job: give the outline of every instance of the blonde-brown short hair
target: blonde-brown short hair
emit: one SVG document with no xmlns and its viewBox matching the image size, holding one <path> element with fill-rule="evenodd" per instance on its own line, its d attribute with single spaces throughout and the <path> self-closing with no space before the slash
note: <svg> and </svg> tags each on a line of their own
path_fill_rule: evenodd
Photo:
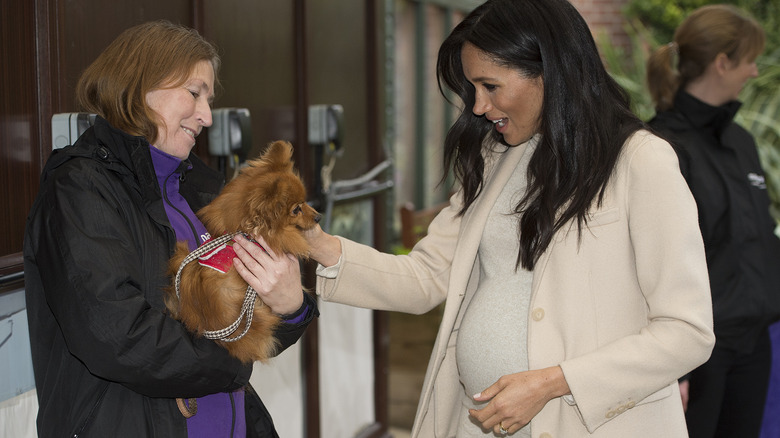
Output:
<svg viewBox="0 0 780 438">
<path fill-rule="evenodd" d="M 744 60 L 752 61 L 763 51 L 765 44 L 765 33 L 758 22 L 744 11 L 732 5 L 714 4 L 698 8 L 687 17 L 676 30 L 673 42 L 658 48 L 649 57 L 647 67 L 647 81 L 651 96 L 658 112 L 672 108 L 675 95 L 679 89 L 701 76 L 720 53 L 724 54 L 733 62 L 738 63 Z"/>
<path fill-rule="evenodd" d="M 133 135 L 142 136 L 152 143 L 156 141 L 158 133 L 158 115 L 147 105 L 145 97 L 148 92 L 163 87 L 175 87 L 183 84 L 200 61 L 209 61 L 214 70 L 215 88 L 219 88 L 217 76 L 220 65 L 220 59 L 216 47 L 207 41 L 195 30 L 162 20 L 137 25 L 122 32 L 82 74 L 76 88 L 76 100 L 82 111 L 99 114 L 115 127 Z"/>
</svg>

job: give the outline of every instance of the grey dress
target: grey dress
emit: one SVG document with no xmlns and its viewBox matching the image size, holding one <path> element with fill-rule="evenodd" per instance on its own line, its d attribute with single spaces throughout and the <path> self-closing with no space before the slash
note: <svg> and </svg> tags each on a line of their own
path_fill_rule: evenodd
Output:
<svg viewBox="0 0 780 438">
<path fill-rule="evenodd" d="M 457 438 L 494 436 L 493 430 L 484 430 L 468 413 L 468 409 L 484 407 L 488 402 L 476 403 L 472 397 L 495 383 L 501 376 L 528 370 L 527 343 L 527 324 L 533 274 L 522 268 L 514 269 L 519 248 L 518 227 L 518 217 L 513 210 L 526 190 L 526 168 L 533 151 L 529 147 L 492 209 L 482 236 L 478 252 L 480 272 L 479 286 L 464 315 L 458 334 L 456 353 L 460 379 L 464 389 L 462 400 L 463 407 L 457 432 Z M 530 437 L 530 425 L 511 435 L 515 437 Z"/>
</svg>

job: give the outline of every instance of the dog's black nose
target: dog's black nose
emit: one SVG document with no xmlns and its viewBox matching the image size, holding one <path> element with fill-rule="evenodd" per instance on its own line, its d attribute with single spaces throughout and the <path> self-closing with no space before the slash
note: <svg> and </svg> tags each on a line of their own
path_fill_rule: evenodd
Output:
<svg viewBox="0 0 780 438">
<path fill-rule="evenodd" d="M 322 216 L 321 214 L 317 214 L 314 218 L 315 223 L 319 223 L 320 219 L 321 221 Z"/>
</svg>

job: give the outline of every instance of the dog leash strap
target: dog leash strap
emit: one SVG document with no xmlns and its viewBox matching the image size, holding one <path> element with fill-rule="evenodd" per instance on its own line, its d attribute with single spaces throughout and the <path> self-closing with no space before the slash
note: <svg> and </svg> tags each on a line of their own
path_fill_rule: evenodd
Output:
<svg viewBox="0 0 780 438">
<path fill-rule="evenodd" d="M 236 320 L 229 326 L 223 329 L 215 331 L 204 331 L 203 336 L 209 339 L 214 339 L 221 340 L 225 342 L 232 342 L 241 339 L 248 331 L 251 325 L 253 317 L 253 312 L 256 300 L 256 293 L 252 287 L 248 285 L 241 312 Z M 228 337 L 236 331 L 241 321 L 245 316 L 246 318 L 245 328 L 242 333 L 232 338 Z"/>
<path fill-rule="evenodd" d="M 243 301 L 241 312 L 236 320 L 229 326 L 220 330 L 212 331 L 204 331 L 203 336 L 208 339 L 217 340 L 221 340 L 225 342 L 232 342 L 240 339 L 249 331 L 253 317 L 253 312 L 256 301 L 256 292 L 251 286 L 247 286 L 244 302 Z M 229 233 L 207 242 L 188 254 L 180 265 L 175 278 L 175 288 L 177 299 L 181 300 L 180 293 L 181 274 L 185 266 L 199 258 L 201 256 L 232 240 L 237 233 Z M 245 329 L 240 334 L 235 337 L 229 338 L 237 329 L 244 317 L 246 317 Z"/>
<path fill-rule="evenodd" d="M 180 293 L 180 289 L 181 275 L 183 270 L 186 265 L 195 260 L 202 255 L 230 241 L 238 233 L 229 233 L 207 242 L 188 254 L 181 263 L 177 272 L 175 280 L 175 288 L 177 299 L 181 300 Z"/>
</svg>

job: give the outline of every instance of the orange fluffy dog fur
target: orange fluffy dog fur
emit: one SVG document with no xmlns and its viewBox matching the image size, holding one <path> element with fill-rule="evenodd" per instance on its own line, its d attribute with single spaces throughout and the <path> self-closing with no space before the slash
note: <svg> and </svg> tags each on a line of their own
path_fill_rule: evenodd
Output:
<svg viewBox="0 0 780 438">
<path fill-rule="evenodd" d="M 288 253 L 304 259 L 309 256 L 309 246 L 302 235 L 303 231 L 315 227 L 321 216 L 306 202 L 306 189 L 293 165 L 291 143 L 277 140 L 270 145 L 261 158 L 249 161 L 237 176 L 226 185 L 220 194 L 197 214 L 213 238 L 234 232 L 243 232 L 253 237 L 262 236 L 275 254 Z M 190 331 L 202 335 L 204 331 L 220 330 L 232 324 L 238 318 L 248 285 L 233 268 L 224 274 L 214 269 L 202 266 L 196 260 L 187 264 L 181 274 L 179 302 L 173 285 L 167 292 L 166 304 L 173 317 L 181 321 Z M 257 296 L 250 330 L 241 338 L 233 342 L 218 341 L 230 354 L 244 362 L 264 361 L 274 355 L 277 345 L 273 333 L 280 320 Z M 185 242 L 180 242 L 169 264 L 169 272 L 174 278 L 181 263 L 190 252 Z M 245 318 L 231 336 L 241 334 L 245 326 Z"/>
</svg>

